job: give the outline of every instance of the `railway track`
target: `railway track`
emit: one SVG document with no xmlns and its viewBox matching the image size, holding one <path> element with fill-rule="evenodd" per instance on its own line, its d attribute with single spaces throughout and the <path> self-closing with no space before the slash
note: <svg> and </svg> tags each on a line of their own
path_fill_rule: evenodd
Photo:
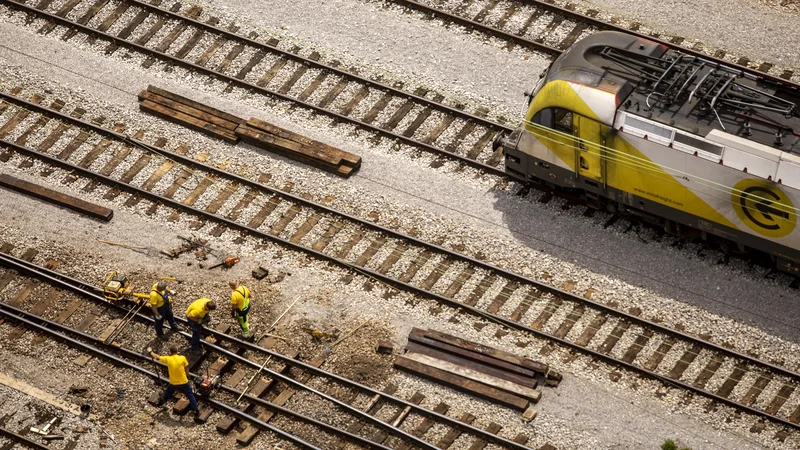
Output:
<svg viewBox="0 0 800 450">
<path fill-rule="evenodd" d="M 390 384 L 380 391 L 339 376 L 323 368 L 327 355 L 326 351 L 308 362 L 297 359 L 297 352 L 278 353 L 270 348 L 276 341 L 272 338 L 264 338 L 255 345 L 224 333 L 226 327 L 218 327 L 203 343 L 205 352 L 198 357 L 190 357 L 190 372 L 221 375 L 221 386 L 215 395 L 205 401 L 214 409 L 230 416 L 218 419 L 216 426 L 221 433 L 231 433 L 239 419 L 250 423 L 237 437 L 237 443 L 249 445 L 261 429 L 269 430 L 303 447 L 316 448 L 314 433 L 322 432 L 336 436 L 334 448 L 344 448 L 348 441 L 365 448 L 401 449 L 418 448 L 447 449 L 457 441 L 471 443 L 471 449 L 481 449 L 490 443 L 505 448 L 525 450 L 528 438 L 521 433 L 509 439 L 502 436 L 500 425 L 491 422 L 485 430 L 471 424 L 477 418 L 469 414 L 454 418 L 447 416 L 448 405 L 441 403 L 433 410 L 420 406 L 425 397 L 417 392 L 407 400 L 394 395 L 399 387 Z M 8 293 L 11 301 L 0 304 L 0 315 L 63 340 L 69 345 L 81 343 L 90 347 L 77 347 L 91 355 L 109 358 L 113 364 L 131 368 L 155 378 L 158 377 L 135 361 L 147 361 L 138 350 L 125 344 L 133 330 L 126 328 L 113 339 L 109 339 L 131 305 L 123 305 L 105 300 L 94 286 L 32 263 L 37 251 L 29 249 L 19 259 L 9 255 L 11 245 L 5 244 L 0 255 L 0 264 L 7 268 L 0 281 L 5 289 L 13 277 L 21 276 L 20 290 L 16 294 Z M 293 411 L 286 405 L 297 391 L 305 391 L 328 402 L 332 408 L 328 419 L 343 411 L 352 418 L 346 428 L 339 428 Z M 278 415 L 313 426 L 305 438 L 293 435 L 269 423 Z M 232 400 L 240 395 L 246 380 L 262 366 L 256 361 L 266 359 L 273 361 L 262 370 L 265 377 L 253 385 L 244 397 L 248 403 L 237 407 Z M 150 336 L 152 318 L 138 313 L 134 319 L 143 326 L 138 330 Z M 30 277 L 51 286 L 46 295 L 35 296 L 32 286 L 36 283 Z M 450 430 L 441 438 L 426 437 L 426 433 L 435 425 Z M 322 378 L 334 395 L 311 387 L 313 378 Z M 63 298 L 64 291 L 74 294 L 72 304 L 56 304 L 56 298 Z M 212 409 L 201 410 L 201 415 L 194 420 L 205 423 L 213 413 Z M 177 413 L 185 413 L 189 404 L 184 400 L 173 405 Z M 24 333 L 21 328 L 11 332 L 9 339 L 19 339 Z M 45 310 L 53 311 L 54 320 L 42 316 Z M 79 316 L 84 309 L 83 320 L 70 320 L 70 316 Z M 65 326 L 68 321 L 79 323 L 74 327 Z M 96 336 L 90 330 L 103 330 Z M 289 368 L 294 368 L 293 376 L 289 376 Z M 187 339 L 191 334 L 181 332 Z M 366 405 L 359 408 L 351 405 Z"/>
<path fill-rule="evenodd" d="M 404 92 L 402 83 L 386 84 L 357 75 L 357 68 L 344 68 L 338 60 L 324 61 L 318 52 L 303 53 L 299 47 L 281 43 L 275 38 L 260 43 L 257 35 L 241 36 L 234 25 L 223 28 L 215 16 L 202 21 L 197 20 L 203 9 L 194 5 L 182 11 L 180 2 L 168 7 L 158 0 L 148 3 L 137 0 L 106 1 L 68 0 L 56 8 L 58 2 L 43 0 L 30 4 L 15 0 L 0 0 L 0 5 L 26 13 L 30 24 L 38 17 L 39 32 L 73 41 L 78 32 L 107 41 L 106 53 L 113 53 L 123 47 L 149 56 L 142 65 L 149 68 L 157 60 L 229 83 L 229 89 L 235 87 L 288 102 L 327 115 L 337 121 L 352 124 L 398 143 L 432 152 L 441 158 L 433 163 L 440 165 L 449 160 L 454 160 L 496 175 L 504 176 L 501 153 L 492 150 L 492 142 L 498 133 L 511 130 L 500 117 L 488 118 L 488 109 L 477 107 L 470 111 L 463 104 L 449 104 L 442 95 L 418 88 L 411 92 Z M 122 16 L 130 19 L 123 23 Z"/>
<path fill-rule="evenodd" d="M 164 150 L 172 145 L 161 139 L 154 145 L 73 117 L 78 107 L 70 115 L 42 106 L 43 98 L 34 96 L 31 102 L 14 95 L 0 94 L 4 120 L 0 126 L 0 146 L 9 149 L 0 155 L 0 161 L 24 168 L 32 167 L 36 160 L 65 170 L 59 173 L 47 166 L 38 174 L 57 182 L 77 184 L 79 189 L 94 191 L 106 186 L 105 198 L 128 197 L 122 203 L 130 207 L 149 200 L 140 210 L 153 214 L 161 208 L 174 221 L 181 213 L 195 217 L 194 224 L 217 236 L 228 230 L 245 232 L 257 238 L 267 239 L 379 280 L 395 288 L 416 293 L 547 341 L 540 353 L 548 353 L 560 346 L 706 397 L 786 426 L 785 433 L 800 424 L 800 391 L 796 387 L 800 374 L 640 317 L 641 311 L 625 312 L 591 299 L 592 292 L 576 293 L 570 283 L 560 287 L 551 286 L 386 227 L 342 213 L 292 193 L 263 185 L 270 175 L 258 175 L 259 182 L 198 161 L 188 156 L 189 148 L 180 144 L 175 151 Z M 38 129 L 51 130 L 29 141 Z M 63 102 L 51 102 L 63 111 Z M 58 120 L 58 125 L 48 125 L 49 120 Z"/>
<path fill-rule="evenodd" d="M 688 47 L 683 45 L 686 38 L 678 36 L 663 37 L 658 34 L 644 34 L 639 31 L 641 24 L 632 21 L 627 27 L 619 25 L 618 18 L 608 22 L 596 17 L 601 13 L 595 9 L 587 9 L 582 13 L 578 12 L 576 4 L 568 3 L 562 7 L 549 0 L 469 0 L 461 2 L 448 2 L 441 0 L 390 0 L 394 3 L 470 28 L 506 41 L 511 45 L 519 45 L 556 56 L 586 35 L 599 31 L 610 30 L 623 32 L 659 42 L 669 47 L 678 48 L 685 53 L 710 59 L 725 65 L 756 72 L 764 77 L 795 88 L 800 87 L 798 83 L 791 81 L 798 77 L 793 70 L 782 70 L 777 74 L 774 64 L 767 62 L 755 64 L 744 56 L 733 61 L 726 59 L 726 51 L 719 49 L 710 54 L 700 46 Z"/>
</svg>

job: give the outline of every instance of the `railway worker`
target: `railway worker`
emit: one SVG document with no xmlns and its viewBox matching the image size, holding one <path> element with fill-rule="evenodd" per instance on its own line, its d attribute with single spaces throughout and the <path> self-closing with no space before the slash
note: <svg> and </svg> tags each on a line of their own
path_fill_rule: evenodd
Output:
<svg viewBox="0 0 800 450">
<path fill-rule="evenodd" d="M 186 311 L 186 317 L 189 322 L 190 327 L 192 331 L 191 346 L 191 350 L 198 350 L 200 347 L 200 341 L 203 324 L 208 322 L 209 320 L 208 312 L 216 309 L 216 303 L 207 298 L 201 298 L 190 304 Z"/>
<path fill-rule="evenodd" d="M 176 390 L 180 391 L 189 400 L 191 408 L 195 416 L 199 415 L 198 405 L 191 386 L 188 379 L 189 375 L 187 359 L 178 353 L 177 347 L 171 345 L 170 350 L 170 356 L 163 356 L 153 352 L 151 348 L 147 348 L 151 357 L 158 361 L 165 363 L 168 367 L 169 379 L 169 385 L 165 391 L 163 397 L 164 402 L 169 401 Z"/>
<path fill-rule="evenodd" d="M 250 339 L 251 335 L 248 318 L 248 314 L 250 309 L 251 295 L 250 290 L 246 287 L 241 285 L 235 280 L 229 281 L 229 285 L 232 291 L 231 297 L 232 313 L 232 317 L 236 319 L 241 327 L 243 339 Z"/>
<path fill-rule="evenodd" d="M 171 306 L 172 302 L 172 295 L 174 292 L 166 289 L 166 284 L 163 280 L 154 284 L 151 289 L 149 296 L 150 305 L 155 321 L 155 329 L 158 340 L 167 340 L 163 332 L 163 324 L 165 319 L 169 322 L 170 326 L 173 331 L 179 331 L 178 325 L 175 321 Z"/>
</svg>

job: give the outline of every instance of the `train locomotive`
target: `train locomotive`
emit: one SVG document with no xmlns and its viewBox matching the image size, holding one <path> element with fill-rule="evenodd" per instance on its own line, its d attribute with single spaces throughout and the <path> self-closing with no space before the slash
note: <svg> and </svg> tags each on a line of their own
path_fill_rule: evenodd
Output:
<svg viewBox="0 0 800 450">
<path fill-rule="evenodd" d="M 800 274 L 800 230 L 797 226 L 797 209 L 800 201 L 800 92 L 796 88 L 732 66 L 681 52 L 650 40 L 618 32 L 599 32 L 583 39 L 561 54 L 542 76 L 532 93 L 528 93 L 528 107 L 524 122 L 515 131 L 496 140 L 495 146 L 504 149 L 506 173 L 515 179 L 544 183 L 555 188 L 579 193 L 589 205 L 653 224 L 673 235 L 709 241 L 728 254 L 745 254 L 757 251 L 769 256 L 776 269 L 796 275 Z"/>
</svg>

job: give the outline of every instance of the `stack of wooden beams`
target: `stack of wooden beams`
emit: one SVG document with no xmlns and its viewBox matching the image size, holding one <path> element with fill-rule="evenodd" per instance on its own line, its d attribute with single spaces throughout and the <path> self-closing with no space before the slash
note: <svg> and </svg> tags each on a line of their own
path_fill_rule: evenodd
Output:
<svg viewBox="0 0 800 450">
<path fill-rule="evenodd" d="M 236 129 L 244 120 L 214 108 L 153 86 L 149 86 L 138 94 L 140 110 L 150 113 L 169 121 L 175 122 L 187 127 L 220 139 L 232 144 L 238 144 L 239 138 L 235 132 Z"/>
<path fill-rule="evenodd" d="M 153 86 L 149 86 L 139 93 L 140 110 L 156 115 L 166 120 L 180 124 L 232 144 L 237 144 L 240 139 L 249 144 L 343 177 L 349 177 L 361 167 L 361 158 L 355 155 L 255 118 L 251 118 L 247 121 L 214 108 Z"/>
<path fill-rule="evenodd" d="M 502 405 L 525 412 L 524 417 L 529 420 L 535 416 L 535 411 L 530 407 L 530 403 L 537 403 L 541 396 L 541 391 L 537 389 L 538 384 L 549 380 L 546 385 L 556 386 L 561 377 L 546 364 L 439 332 L 413 328 L 409 335 L 405 354 L 394 361 L 396 367 Z"/>
<path fill-rule="evenodd" d="M 247 122 L 242 124 L 236 129 L 236 133 L 244 142 L 270 151 L 344 177 L 348 177 L 361 167 L 361 158 L 358 156 L 271 124 L 251 117 Z"/>
</svg>

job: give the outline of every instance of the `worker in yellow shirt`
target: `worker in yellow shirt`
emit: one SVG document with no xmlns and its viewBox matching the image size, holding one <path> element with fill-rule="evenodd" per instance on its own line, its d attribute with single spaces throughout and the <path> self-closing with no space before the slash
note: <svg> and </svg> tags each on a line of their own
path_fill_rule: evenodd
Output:
<svg viewBox="0 0 800 450">
<path fill-rule="evenodd" d="M 147 347 L 151 357 L 158 361 L 165 363 L 168 367 L 169 379 L 169 385 L 164 393 L 164 401 L 170 400 L 175 390 L 182 392 L 190 402 L 190 406 L 195 416 L 199 416 L 199 411 L 196 398 L 190 385 L 188 379 L 189 374 L 188 369 L 188 360 L 183 356 L 178 354 L 177 347 L 173 346 L 170 349 L 170 356 L 162 356 L 152 351 L 152 348 Z"/>
<path fill-rule="evenodd" d="M 250 308 L 250 291 L 247 287 L 239 285 L 238 281 L 234 280 L 229 281 L 229 285 L 232 290 L 231 300 L 232 310 L 232 315 L 238 322 L 242 330 L 242 339 L 251 339 L 248 315 Z"/>
<path fill-rule="evenodd" d="M 163 332 L 163 324 L 165 319 L 168 321 L 173 331 L 180 331 L 176 322 L 171 308 L 173 291 L 167 290 L 165 281 L 159 281 L 152 286 L 149 296 L 150 307 L 153 313 L 155 329 L 158 339 L 163 340 L 167 340 Z"/>
<path fill-rule="evenodd" d="M 208 322 L 210 319 L 207 313 L 216 309 L 216 303 L 207 298 L 200 298 L 192 303 L 186 310 L 186 317 L 192 330 L 191 347 L 192 350 L 198 350 L 200 347 L 200 341 L 203 324 Z"/>
</svg>

